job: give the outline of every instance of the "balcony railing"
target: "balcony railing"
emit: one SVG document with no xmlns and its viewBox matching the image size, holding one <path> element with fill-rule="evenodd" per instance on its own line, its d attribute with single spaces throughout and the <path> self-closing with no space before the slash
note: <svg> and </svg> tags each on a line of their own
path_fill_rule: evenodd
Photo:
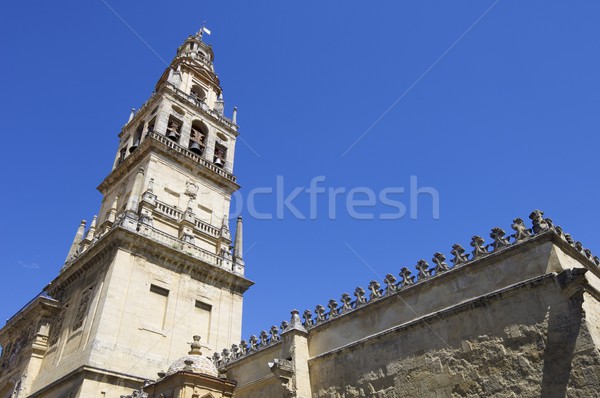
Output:
<svg viewBox="0 0 600 398">
<path fill-rule="evenodd" d="M 185 253 L 193 257 L 201 260 L 208 264 L 232 271 L 232 266 L 231 262 L 227 262 L 224 258 L 199 247 L 181 240 L 173 236 L 152 227 L 141 228 L 138 233 L 164 245 Z"/>
<path fill-rule="evenodd" d="M 236 178 L 233 174 L 226 171 L 192 152 L 180 145 L 162 135 L 155 132 L 148 132 L 147 137 L 155 140 L 163 144 L 181 154 L 191 159 L 212 171 L 221 176 L 235 183 L 236 182 Z"/>
<path fill-rule="evenodd" d="M 181 220 L 183 215 L 183 211 L 167 204 L 163 202 L 156 201 L 156 211 L 161 214 L 167 217 L 177 221 Z M 196 230 L 197 229 L 201 232 L 211 236 L 215 238 L 220 238 L 221 234 L 220 228 L 197 219 L 195 221 Z"/>
</svg>

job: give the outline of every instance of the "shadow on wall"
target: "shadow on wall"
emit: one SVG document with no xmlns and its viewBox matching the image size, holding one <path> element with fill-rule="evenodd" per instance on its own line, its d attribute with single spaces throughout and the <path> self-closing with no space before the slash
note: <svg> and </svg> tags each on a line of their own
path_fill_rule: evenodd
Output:
<svg viewBox="0 0 600 398">
<path fill-rule="evenodd" d="M 566 396 L 567 387 L 571 376 L 571 372 L 575 358 L 575 351 L 577 340 L 580 334 L 583 317 L 583 312 L 582 308 L 583 300 L 583 292 L 578 292 L 571 297 L 565 304 L 567 306 L 566 310 L 557 306 L 551 306 L 549 313 L 547 339 L 547 345 L 543 357 L 543 376 L 542 381 L 541 396 L 547 398 L 561 398 Z"/>
</svg>

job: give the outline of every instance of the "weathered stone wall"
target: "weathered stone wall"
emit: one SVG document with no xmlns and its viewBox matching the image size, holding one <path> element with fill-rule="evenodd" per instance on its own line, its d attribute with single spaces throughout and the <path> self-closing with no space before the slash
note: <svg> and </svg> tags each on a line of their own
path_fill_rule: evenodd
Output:
<svg viewBox="0 0 600 398">
<path fill-rule="evenodd" d="M 361 305 L 354 305 L 320 321 L 315 317 L 304 323 L 308 355 L 303 359 L 309 366 L 309 394 L 298 394 L 302 380 L 298 375 L 299 355 L 277 345 L 245 354 L 242 358 L 225 363 L 229 378 L 242 387 L 235 393 L 238 398 L 271 397 L 316 397 L 321 398 L 386 397 L 600 397 L 600 283 L 598 266 L 586 259 L 560 236 L 543 234 L 503 251 L 492 253 L 431 278 L 427 277 L 392 294 L 374 298 Z M 290 360 L 296 367 L 294 392 L 286 391 L 276 374 L 269 375 L 268 362 L 277 358 Z"/>
<path fill-rule="evenodd" d="M 600 358 L 591 338 L 582 309 L 582 297 L 565 297 L 553 275 L 511 290 L 478 299 L 449 310 L 310 360 L 311 385 L 314 397 L 565 397 L 595 397 L 600 389 Z"/>
</svg>

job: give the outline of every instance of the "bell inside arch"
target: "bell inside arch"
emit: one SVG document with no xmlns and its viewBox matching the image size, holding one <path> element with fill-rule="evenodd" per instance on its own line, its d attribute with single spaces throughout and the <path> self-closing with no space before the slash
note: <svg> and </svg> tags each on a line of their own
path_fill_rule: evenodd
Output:
<svg viewBox="0 0 600 398">
<path fill-rule="evenodd" d="M 171 130 L 169 130 L 166 135 L 167 137 L 168 138 L 174 141 L 177 141 L 178 139 L 178 135 L 175 131 Z"/>
<path fill-rule="evenodd" d="M 195 153 L 199 155 L 202 155 L 204 149 L 202 145 L 195 141 L 191 141 L 189 148 L 190 151 Z"/>
<path fill-rule="evenodd" d="M 223 167 L 224 165 L 223 160 L 219 158 L 216 158 L 214 162 L 215 165 L 219 167 Z"/>
<path fill-rule="evenodd" d="M 131 153 L 139 146 L 140 142 L 140 141 L 138 138 L 132 145 L 129 149 L 130 154 Z"/>
</svg>

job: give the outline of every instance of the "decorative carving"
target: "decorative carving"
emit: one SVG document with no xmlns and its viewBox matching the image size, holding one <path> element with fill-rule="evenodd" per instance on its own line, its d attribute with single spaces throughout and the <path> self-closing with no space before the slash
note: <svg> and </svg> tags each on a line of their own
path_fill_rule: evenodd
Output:
<svg viewBox="0 0 600 398">
<path fill-rule="evenodd" d="M 343 293 L 341 297 L 342 306 L 341 309 L 341 313 L 345 313 L 352 310 L 352 300 L 351 296 L 347 293 Z"/>
<path fill-rule="evenodd" d="M 584 252 L 584 254 L 589 260 L 593 260 L 593 256 L 591 250 L 586 248 L 583 252 Z"/>
<path fill-rule="evenodd" d="M 308 329 L 313 326 L 312 314 L 310 310 L 308 309 L 304 311 L 303 315 L 304 321 L 305 319 L 304 326 Z"/>
<path fill-rule="evenodd" d="M 386 284 L 385 295 L 390 295 L 396 292 L 398 289 L 396 284 L 397 280 L 394 275 L 388 273 L 385 277 L 384 282 Z"/>
<path fill-rule="evenodd" d="M 583 253 L 583 246 L 581 242 L 579 241 L 575 241 L 573 247 L 574 245 L 575 249 L 581 253 Z"/>
<path fill-rule="evenodd" d="M 259 347 L 266 347 L 269 343 L 268 338 L 268 334 L 265 330 L 261 331 L 260 336 L 259 334 L 260 340 Z"/>
<path fill-rule="evenodd" d="M 380 289 L 380 285 L 377 281 L 373 280 L 369 284 L 368 288 L 370 292 L 370 299 L 371 301 L 379 298 L 382 296 L 382 292 Z"/>
<path fill-rule="evenodd" d="M 399 276 L 400 274 L 401 280 L 401 286 L 406 286 L 414 284 L 414 278 L 415 277 L 411 276 L 411 272 L 408 268 L 404 267 L 400 270 Z"/>
<path fill-rule="evenodd" d="M 489 254 L 484 239 L 480 236 L 476 235 L 474 236 L 473 236 L 470 244 L 474 249 L 472 252 L 472 259 L 476 259 L 485 255 Z"/>
<path fill-rule="evenodd" d="M 367 303 L 367 300 L 365 296 L 366 292 L 365 291 L 362 287 L 357 287 L 355 290 L 354 295 L 356 298 L 356 306 L 357 308 Z"/>
<path fill-rule="evenodd" d="M 596 265 L 596 266 L 600 266 L 600 258 L 598 256 L 594 256 L 593 259 L 593 260 Z"/>
<path fill-rule="evenodd" d="M 248 353 L 248 343 L 244 340 L 243 339 L 240 341 L 239 348 L 242 356 Z"/>
<path fill-rule="evenodd" d="M 515 218 L 511 227 L 515 232 L 513 236 L 515 240 L 515 242 L 519 242 L 531 236 L 532 236 L 531 230 L 525 226 L 524 221 L 520 218 Z"/>
<path fill-rule="evenodd" d="M 496 251 L 500 249 L 511 245 L 509 241 L 505 236 L 505 231 L 499 227 L 495 227 L 491 230 L 490 236 L 493 240 L 492 247 L 492 251 Z"/>
<path fill-rule="evenodd" d="M 89 305 L 94 287 L 92 286 L 84 291 L 80 299 L 78 308 L 75 317 L 74 322 L 72 328 L 73 331 L 80 329 L 83 325 L 85 318 L 87 314 Z"/>
<path fill-rule="evenodd" d="M 330 319 L 338 316 L 338 309 L 337 311 L 338 304 L 335 299 L 330 299 L 328 303 L 328 308 L 330 309 L 329 316 Z"/>
<path fill-rule="evenodd" d="M 270 339 L 271 343 L 273 343 L 281 340 L 277 326 L 273 325 L 270 330 L 270 335 L 271 335 Z"/>
<path fill-rule="evenodd" d="M 273 362 L 269 362 L 268 365 L 273 375 L 278 379 L 280 383 L 283 388 L 283 398 L 292 398 L 296 397 L 297 391 L 294 380 L 295 370 L 292 362 L 288 360 L 275 358 Z"/>
<path fill-rule="evenodd" d="M 249 345 L 248 352 L 250 352 L 258 350 L 258 340 L 256 336 L 252 334 L 249 340 Z"/>
<path fill-rule="evenodd" d="M 419 271 L 418 276 L 418 280 L 420 281 L 428 278 L 432 276 L 431 275 L 430 270 L 429 271 L 430 265 L 424 260 L 422 259 L 417 262 L 417 264 L 415 268 Z"/>
<path fill-rule="evenodd" d="M 435 267 L 435 271 L 436 275 L 449 270 L 449 265 L 445 262 L 446 258 L 442 253 L 438 252 L 436 252 L 433 257 L 432 260 L 436 265 Z"/>
<path fill-rule="evenodd" d="M 191 350 L 187 353 L 190 355 L 202 355 L 201 348 L 201 336 L 197 335 L 193 335 L 193 342 L 190 343 Z"/>
<path fill-rule="evenodd" d="M 198 191 L 198 187 L 192 180 L 186 182 L 186 190 L 184 194 L 190 197 L 191 198 L 195 199 Z"/>
<path fill-rule="evenodd" d="M 548 229 L 549 229 L 549 225 L 543 217 L 544 213 L 542 211 L 538 210 L 534 210 L 530 215 L 529 217 L 532 221 L 533 225 L 533 230 L 534 234 L 538 234 Z"/>
<path fill-rule="evenodd" d="M 229 349 L 225 348 L 222 352 L 222 363 L 225 364 L 229 363 L 231 358 L 230 357 L 230 353 Z"/>
<path fill-rule="evenodd" d="M 241 357 L 241 353 L 238 346 L 236 344 L 232 344 L 231 349 L 231 356 L 233 360 L 237 359 Z"/>
<path fill-rule="evenodd" d="M 574 243 L 575 243 L 570 234 L 565 234 L 565 239 L 570 245 L 574 245 Z"/>
<path fill-rule="evenodd" d="M 217 352 L 215 352 L 212 357 L 212 360 L 216 367 L 220 367 L 222 363 L 220 354 Z"/>
<path fill-rule="evenodd" d="M 289 324 L 286 320 L 282 321 L 280 325 L 280 329 L 282 333 L 284 332 L 288 329 L 289 325 Z"/>
<path fill-rule="evenodd" d="M 321 305 L 317 305 L 315 309 L 316 319 L 316 324 L 318 324 L 326 321 L 325 313 L 326 309 Z"/>
<path fill-rule="evenodd" d="M 451 260 L 455 267 L 456 266 L 463 264 L 469 261 L 468 258 L 468 254 L 463 254 L 465 253 L 465 249 L 459 244 L 454 244 L 452 247 L 451 253 L 455 257 Z"/>
</svg>

